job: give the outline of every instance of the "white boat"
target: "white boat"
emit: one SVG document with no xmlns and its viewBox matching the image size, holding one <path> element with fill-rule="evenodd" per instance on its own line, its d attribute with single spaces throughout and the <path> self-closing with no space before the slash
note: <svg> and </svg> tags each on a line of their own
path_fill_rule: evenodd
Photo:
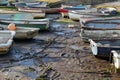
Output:
<svg viewBox="0 0 120 80">
<path fill-rule="evenodd" d="M 5 54 L 9 51 L 11 47 L 13 42 L 13 38 L 15 34 L 15 31 L 3 30 L 1 30 L 0 33 L 0 54 Z"/>
<path fill-rule="evenodd" d="M 82 18 L 93 17 L 100 17 L 109 16 L 109 14 L 105 13 L 101 13 L 97 12 L 97 11 L 94 7 L 93 9 L 85 10 L 73 11 L 69 11 L 69 13 L 68 14 L 70 19 L 75 20 L 79 20 L 82 16 Z"/>
<path fill-rule="evenodd" d="M 111 53 L 111 59 L 113 63 L 115 68 L 115 72 L 118 72 L 116 71 L 120 70 L 120 50 L 112 50 Z"/>
<path fill-rule="evenodd" d="M 16 31 L 15 29 L 16 35 L 15 34 L 14 39 L 31 39 L 38 35 L 39 29 L 40 28 L 29 28 L 21 27 L 17 27 Z"/>
<path fill-rule="evenodd" d="M 40 29 L 38 28 L 29 28 L 16 26 L 14 23 L 9 24 L 8 26 L 4 25 L 1 25 L 4 27 L 0 27 L 4 30 L 10 30 L 10 26 L 12 28 L 14 26 L 17 28 L 14 30 L 16 33 L 14 37 L 14 39 L 31 39 L 38 35 L 38 33 Z"/>
<path fill-rule="evenodd" d="M 37 13 L 44 13 L 42 12 L 47 13 L 58 13 L 59 12 L 59 8 L 51 8 L 46 5 L 48 4 L 42 3 L 44 4 L 40 4 L 36 3 L 37 4 L 33 3 L 28 3 L 30 4 L 24 3 L 16 3 L 15 5 L 18 10 L 18 11 L 22 12 L 20 11 L 25 12 L 30 12 L 34 13 L 32 12 Z"/>
<path fill-rule="evenodd" d="M 104 38 L 106 39 L 96 40 L 89 39 L 90 43 L 90 47 L 92 52 L 94 56 L 103 58 L 110 59 L 111 57 L 111 51 L 114 50 L 120 50 L 120 46 L 119 42 L 120 44 L 120 39 L 116 39 Z"/>
</svg>

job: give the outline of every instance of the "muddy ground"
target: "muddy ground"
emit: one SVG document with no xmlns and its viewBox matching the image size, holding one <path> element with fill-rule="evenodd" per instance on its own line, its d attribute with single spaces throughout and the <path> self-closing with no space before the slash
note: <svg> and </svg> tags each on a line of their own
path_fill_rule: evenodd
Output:
<svg viewBox="0 0 120 80">
<path fill-rule="evenodd" d="M 70 23 L 66 23 L 56 22 L 55 20 L 51 19 L 51 30 L 49 31 L 42 31 L 38 33 L 40 34 L 33 39 L 31 40 L 15 40 L 10 52 L 8 54 L 0 56 L 0 80 L 120 80 L 120 78 L 119 73 L 114 73 L 113 68 L 113 67 L 108 61 L 96 58 L 93 56 L 89 47 L 89 44 L 82 41 L 79 35 L 80 31 L 79 23 L 78 22 Z M 61 16 L 60 14 L 56 14 L 54 15 L 49 15 L 46 17 L 55 18 L 60 18 Z"/>
</svg>

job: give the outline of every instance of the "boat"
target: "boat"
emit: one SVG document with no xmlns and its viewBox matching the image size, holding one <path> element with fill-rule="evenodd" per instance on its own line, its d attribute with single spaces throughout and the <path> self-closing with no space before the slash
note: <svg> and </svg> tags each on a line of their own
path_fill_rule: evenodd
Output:
<svg viewBox="0 0 120 80">
<path fill-rule="evenodd" d="M 45 19 L 37 20 L 7 20 L 3 19 L 5 20 L 1 19 L 0 20 L 0 24 L 7 25 L 11 23 L 15 23 L 16 25 L 17 26 L 31 28 L 39 28 L 41 30 L 49 30 L 49 20 Z"/>
<path fill-rule="evenodd" d="M 18 9 L 18 11 L 22 12 L 26 12 L 39 13 L 44 13 L 48 14 L 53 13 L 59 13 L 59 9 L 57 8 L 46 8 L 48 7 L 44 8 L 35 8 L 23 7 L 17 7 Z"/>
<path fill-rule="evenodd" d="M 79 18 L 84 17 L 82 18 L 89 17 L 103 17 L 108 16 L 110 15 L 106 13 L 102 13 L 96 12 L 98 11 L 94 8 L 95 9 L 83 10 L 85 11 L 81 10 L 77 11 L 72 10 L 74 11 L 69 11 L 68 14 L 70 19 L 75 20 L 79 20 Z"/>
<path fill-rule="evenodd" d="M 11 47 L 13 42 L 13 38 L 15 34 L 15 31 L 3 30 L 5 31 L 1 30 L 0 31 L 0 56 L 2 54 L 6 54 L 8 51 L 9 53 L 9 51 Z"/>
<path fill-rule="evenodd" d="M 16 33 L 14 37 L 14 39 L 31 39 L 38 35 L 39 29 L 40 28 L 28 28 L 16 26 L 14 23 L 9 24 L 8 26 L 2 27 L 4 30 L 10 28 L 10 27 L 14 27 L 15 25 L 16 29 L 14 30 Z"/>
<path fill-rule="evenodd" d="M 40 28 L 29 28 L 21 27 L 17 27 L 16 31 L 15 29 L 16 35 L 15 34 L 14 39 L 31 39 L 38 35 L 39 29 Z"/>
<path fill-rule="evenodd" d="M 120 50 L 112 50 L 111 53 L 112 58 L 111 56 L 112 63 L 114 64 L 115 69 L 115 73 L 117 73 L 120 69 Z"/>
<path fill-rule="evenodd" d="M 34 1 L 36 0 L 32 1 L 31 0 L 29 1 L 24 1 L 26 0 L 23 1 L 11 2 L 12 5 L 17 6 L 22 6 L 20 7 L 25 6 L 27 6 L 35 8 L 44 7 L 48 6 L 48 3 L 47 2 L 39 1 Z"/>
<path fill-rule="evenodd" d="M 29 15 L 27 16 L 32 17 L 31 20 L 32 18 L 35 19 L 35 18 L 40 19 L 45 18 L 46 14 L 43 12 L 37 13 L 33 11 L 32 12 L 30 11 L 31 12 L 28 11 L 24 12 L 26 11 L 22 12 L 16 11 L 6 10 L 2 10 L 4 9 L 0 10 L 0 17 L 1 15 L 1 14 L 12 15 L 26 15 L 24 16 Z M 4 16 L 5 15 L 3 15 L 3 16 Z"/>
<path fill-rule="evenodd" d="M 111 51 L 114 50 L 120 50 L 120 39 L 115 39 L 106 38 L 99 40 L 95 40 L 89 39 L 90 43 L 90 47 L 93 55 L 97 57 L 104 58 L 110 58 L 111 56 Z"/>
<path fill-rule="evenodd" d="M 58 13 L 59 12 L 58 8 L 32 8 L 24 7 L 20 7 L 19 6 L 18 11 L 22 12 L 26 12 L 39 13 Z"/>
<path fill-rule="evenodd" d="M 109 7 L 110 8 L 106 8 L 99 10 L 98 10 L 95 8 L 91 8 L 84 10 L 75 10 L 69 11 L 68 16 L 69 14 L 69 18 L 74 20 L 78 20 L 82 17 L 83 18 L 87 17 L 85 18 L 89 17 L 93 18 L 97 17 L 95 18 L 101 17 L 105 18 L 103 17 L 110 17 L 117 16 L 120 14 L 115 10 L 117 9 L 113 8 Z"/>
<path fill-rule="evenodd" d="M 0 19 L 6 19 L 19 20 L 29 20 L 27 19 L 32 20 L 37 20 L 35 19 L 37 15 L 37 19 L 41 19 L 41 18 L 45 17 L 45 13 L 41 14 L 42 13 L 26 13 L 14 11 L 0 10 L 0 16 L 1 18 Z"/>
<path fill-rule="evenodd" d="M 97 40 L 107 38 L 116 39 L 120 38 L 120 18 L 116 19 L 118 18 L 108 19 L 104 19 L 100 18 L 102 19 L 91 20 L 87 19 L 89 20 L 83 22 L 81 21 L 80 20 L 80 25 L 81 31 L 80 32 L 80 36 L 84 42 L 88 42 L 89 38 L 90 39 L 96 40 L 99 39 Z"/>
<path fill-rule="evenodd" d="M 111 15 L 116 15 L 118 13 L 116 8 L 110 7 L 104 7 L 106 8 L 98 9 L 98 12 L 105 13 L 109 13 Z"/>
<path fill-rule="evenodd" d="M 32 14 L 28 13 L 30 14 L 26 13 L 13 13 L 15 14 L 11 13 L 13 14 L 7 13 L 3 13 L 5 14 L 0 13 L 0 18 L 1 16 L 0 20 L 0 24 L 6 25 L 6 26 L 10 24 L 11 23 L 15 23 L 16 25 L 17 26 L 22 27 L 26 27 L 31 28 L 29 27 L 33 28 L 31 27 L 35 28 L 39 28 L 41 30 L 49 30 L 49 19 L 33 19 L 36 17 L 32 16 L 35 14 Z"/>
<path fill-rule="evenodd" d="M 100 9 L 108 7 L 116 8 L 117 11 L 120 12 L 120 1 L 118 1 L 114 2 L 104 3 L 94 6 L 98 9 Z"/>
<path fill-rule="evenodd" d="M 59 11 L 59 9 L 57 8 L 51 8 L 45 5 L 45 6 L 41 4 L 39 7 L 36 7 L 32 5 L 33 6 L 26 4 L 28 3 L 16 3 L 15 6 L 17 7 L 18 11 L 27 12 L 31 12 L 40 13 L 44 12 L 45 13 L 58 13 Z"/>
<path fill-rule="evenodd" d="M 47 7 L 48 4 L 44 2 L 29 2 L 31 3 L 27 2 L 16 2 L 15 5 L 17 7 L 23 7 L 36 8 L 42 8 L 43 6 L 43 8 Z"/>
<path fill-rule="evenodd" d="M 64 4 L 64 1 L 60 0 L 40 0 L 43 1 L 50 3 L 47 5 L 51 8 L 53 8 L 60 7 L 63 2 Z"/>
<path fill-rule="evenodd" d="M 61 5 L 61 8 L 59 10 L 60 13 L 61 11 L 62 17 L 69 17 L 68 12 L 69 14 L 69 11 L 73 10 L 77 11 L 78 10 L 85 10 L 91 7 L 89 6 L 91 5 L 83 5 L 71 6 L 65 5 Z"/>
<path fill-rule="evenodd" d="M 4 6 L 8 5 L 9 1 L 7 0 L 0 0 L 0 5 L 3 5 L 1 6 L 6 5 Z"/>
<path fill-rule="evenodd" d="M 85 23 L 91 21 L 99 21 L 100 20 L 104 22 L 104 21 L 108 21 L 106 22 L 111 21 L 113 22 L 114 21 L 115 23 L 116 19 L 118 23 L 120 18 L 119 16 L 109 16 L 111 17 L 107 16 L 109 17 L 83 17 L 79 18 L 79 21 L 83 23 Z"/>
</svg>

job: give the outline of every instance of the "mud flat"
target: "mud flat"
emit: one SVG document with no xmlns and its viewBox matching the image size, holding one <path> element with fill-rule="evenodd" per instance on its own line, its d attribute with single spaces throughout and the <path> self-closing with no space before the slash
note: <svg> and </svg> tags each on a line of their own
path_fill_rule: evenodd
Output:
<svg viewBox="0 0 120 80">
<path fill-rule="evenodd" d="M 0 56 L 0 80 L 119 80 L 120 78 L 119 74 L 116 74 L 114 73 L 110 63 L 109 63 L 105 60 L 98 59 L 93 56 L 90 50 L 89 45 L 88 43 L 83 43 L 79 35 L 79 31 L 80 31 L 78 22 L 71 22 L 73 23 L 65 22 L 57 22 L 54 20 L 52 20 L 51 23 L 51 29 L 52 30 L 48 31 L 39 32 L 39 35 L 34 38 L 35 39 L 29 40 L 15 40 L 12 49 L 8 54 Z M 51 17 L 54 16 L 54 18 L 58 17 L 59 19 L 60 15 L 51 15 Z M 69 25 L 72 25 L 72 27 L 69 27 Z"/>
</svg>

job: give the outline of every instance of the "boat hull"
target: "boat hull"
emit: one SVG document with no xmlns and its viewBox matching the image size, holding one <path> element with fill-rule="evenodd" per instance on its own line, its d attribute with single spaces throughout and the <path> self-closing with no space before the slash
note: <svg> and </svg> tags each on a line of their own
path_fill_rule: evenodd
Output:
<svg viewBox="0 0 120 80">
<path fill-rule="evenodd" d="M 120 69 L 120 50 L 113 50 L 112 52 L 111 50 L 112 57 L 112 61 L 116 69 L 116 70 Z"/>
<path fill-rule="evenodd" d="M 83 41 L 88 41 L 88 39 L 93 39 L 94 40 L 99 39 L 97 40 L 106 38 L 115 39 L 119 39 L 120 37 L 120 24 L 119 26 L 120 22 L 120 19 L 119 18 L 117 19 L 118 18 L 114 19 L 116 18 L 112 19 L 108 19 L 110 18 L 106 19 L 102 18 L 104 19 L 100 19 L 96 20 L 98 19 L 93 20 L 89 20 L 88 18 L 88 20 L 84 20 L 84 21 L 83 23 L 80 19 L 80 26 L 81 30 L 80 35 L 82 37 Z"/>
<path fill-rule="evenodd" d="M 39 28 L 41 30 L 49 30 L 49 21 L 44 21 L 46 22 L 42 21 L 43 22 L 37 21 L 31 21 L 25 20 L 27 21 L 21 20 L 12 20 L 14 21 L 10 20 L 0 20 L 0 24 L 7 25 L 9 25 L 11 23 L 15 23 L 15 25 L 21 27 L 34 28 Z"/>
<path fill-rule="evenodd" d="M 88 42 L 89 39 L 97 40 L 107 38 L 116 39 L 120 38 L 120 30 L 91 30 L 85 29 L 81 29 L 80 36 L 84 42 Z"/>
<path fill-rule="evenodd" d="M 52 13 L 59 13 L 59 9 L 57 8 L 30 8 L 18 7 L 18 11 L 22 12 L 26 12 L 39 13 L 49 13 L 47 14 Z"/>
<path fill-rule="evenodd" d="M 75 20 L 79 20 L 79 18 L 84 17 L 94 17 L 94 15 L 89 15 L 81 14 L 70 12 L 69 11 L 68 15 L 70 19 Z"/>
<path fill-rule="evenodd" d="M 0 56 L 2 54 L 6 54 L 10 49 L 12 45 L 13 41 L 13 38 L 15 34 L 15 32 L 13 31 L 3 30 L 5 31 L 0 31 Z"/>
<path fill-rule="evenodd" d="M 17 27 L 16 34 L 14 37 L 14 39 L 31 39 L 38 35 L 39 29 L 40 28 L 29 28 Z"/>
<path fill-rule="evenodd" d="M 68 16 L 69 14 L 69 18 L 75 20 L 79 20 L 81 18 L 89 18 L 98 17 L 102 17 L 109 16 L 109 14 L 105 13 L 104 14 L 102 13 L 97 12 L 96 9 L 92 8 L 94 9 L 84 10 L 75 11 L 73 10 L 74 11 L 69 11 Z"/>
<path fill-rule="evenodd" d="M 110 58 L 111 56 L 111 51 L 114 50 L 120 50 L 120 43 L 119 45 L 120 40 L 102 40 L 96 41 L 91 39 L 89 40 L 90 42 L 90 47 L 93 54 L 95 56 L 103 58 Z"/>
</svg>

